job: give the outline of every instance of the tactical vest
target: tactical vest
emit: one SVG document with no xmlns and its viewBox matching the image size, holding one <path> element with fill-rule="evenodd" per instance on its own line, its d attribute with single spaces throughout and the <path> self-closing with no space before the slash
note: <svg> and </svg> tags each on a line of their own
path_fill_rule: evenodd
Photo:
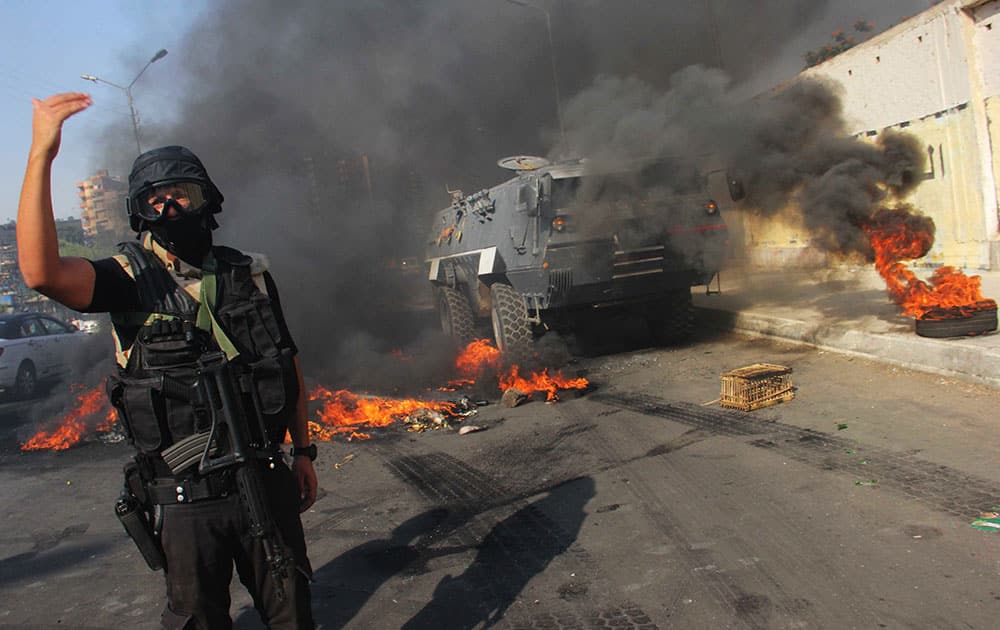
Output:
<svg viewBox="0 0 1000 630">
<path fill-rule="evenodd" d="M 294 413 L 299 392 L 290 339 L 283 339 L 271 298 L 255 284 L 251 271 L 252 258 L 232 248 L 215 246 L 204 260 L 198 301 L 176 282 L 158 255 L 134 242 L 120 244 L 119 249 L 127 257 L 140 299 L 139 313 L 111 313 L 117 348 L 127 352 L 127 361 L 108 382 L 109 396 L 124 424 L 129 440 L 143 455 L 154 456 L 181 439 L 209 429 L 210 420 L 197 412 L 191 401 L 191 385 L 196 381 L 199 359 L 211 353 L 224 352 L 228 360 L 250 377 L 272 443 L 281 443 Z M 243 404 L 254 405 L 249 395 Z"/>
</svg>

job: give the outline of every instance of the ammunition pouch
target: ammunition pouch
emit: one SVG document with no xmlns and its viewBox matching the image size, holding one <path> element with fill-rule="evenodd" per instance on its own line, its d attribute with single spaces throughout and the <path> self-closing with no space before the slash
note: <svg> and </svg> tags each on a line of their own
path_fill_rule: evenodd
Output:
<svg viewBox="0 0 1000 630">
<path fill-rule="evenodd" d="M 141 453 L 151 455 L 159 453 L 164 447 L 208 428 L 208 421 L 198 413 L 192 402 L 193 390 L 193 376 L 190 381 L 162 373 L 148 377 L 111 376 L 108 380 L 107 387 L 109 399 L 117 411 L 125 427 L 128 439 Z"/>
<path fill-rule="evenodd" d="M 273 443 L 283 443 L 288 426 L 289 410 L 294 410 L 295 401 L 288 398 L 298 389 L 297 375 L 294 365 L 294 354 L 289 348 L 283 348 L 274 356 L 262 358 L 249 364 L 246 369 L 254 390 L 250 393 L 255 396 L 262 415 L 268 427 L 269 437 Z"/>
<path fill-rule="evenodd" d="M 278 443 L 283 442 L 289 419 L 293 413 L 298 392 L 298 383 L 293 361 L 294 354 L 283 337 L 271 298 L 258 288 L 252 277 L 249 257 L 229 248 L 217 247 L 213 250 L 219 262 L 218 275 L 219 283 L 216 316 L 225 333 L 244 358 L 246 369 L 251 375 L 256 399 L 269 430 L 271 440 Z M 270 281 L 269 275 L 265 274 L 265 283 Z"/>
<path fill-rule="evenodd" d="M 137 367 L 143 371 L 152 371 L 185 369 L 195 365 L 209 343 L 206 333 L 196 328 L 192 322 L 181 319 L 158 319 L 140 329 L 136 342 L 139 347 L 139 361 Z"/>
</svg>

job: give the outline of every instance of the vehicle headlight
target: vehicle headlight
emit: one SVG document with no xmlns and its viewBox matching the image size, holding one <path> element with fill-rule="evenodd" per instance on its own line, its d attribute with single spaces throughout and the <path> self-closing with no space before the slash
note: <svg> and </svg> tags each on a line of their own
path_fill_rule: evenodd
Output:
<svg viewBox="0 0 1000 630">
<path fill-rule="evenodd" d="M 711 215 L 717 214 L 719 210 L 717 203 L 713 200 L 708 200 L 703 204 L 706 214 Z"/>
</svg>

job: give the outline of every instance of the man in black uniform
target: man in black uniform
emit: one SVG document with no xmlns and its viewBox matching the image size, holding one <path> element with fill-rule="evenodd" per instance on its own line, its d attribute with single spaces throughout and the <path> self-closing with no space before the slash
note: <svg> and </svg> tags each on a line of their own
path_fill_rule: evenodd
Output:
<svg viewBox="0 0 1000 630">
<path fill-rule="evenodd" d="M 265 258 L 212 244 L 212 232 L 223 198 L 197 157 L 184 147 L 163 147 L 138 156 L 129 177 L 128 213 L 131 226 L 139 235 L 139 242 L 123 244 L 121 255 L 97 261 L 59 256 L 51 200 L 51 165 L 58 151 L 63 121 L 92 104 L 87 94 L 69 93 L 34 101 L 32 145 L 19 205 L 17 228 L 20 267 L 26 285 L 72 308 L 84 312 L 111 312 L 119 373 L 109 378 L 109 395 L 138 454 L 126 468 L 126 493 L 115 509 L 131 518 L 139 513 L 140 535 L 126 525 L 152 567 L 164 564 L 168 601 L 161 620 L 165 628 L 230 628 L 230 582 L 234 564 L 265 623 L 271 628 L 312 628 L 309 583 L 311 575 L 299 513 L 312 505 L 316 497 L 315 446 L 310 446 L 301 370 Z M 291 470 L 285 464 L 277 446 L 288 432 L 293 442 Z"/>
</svg>

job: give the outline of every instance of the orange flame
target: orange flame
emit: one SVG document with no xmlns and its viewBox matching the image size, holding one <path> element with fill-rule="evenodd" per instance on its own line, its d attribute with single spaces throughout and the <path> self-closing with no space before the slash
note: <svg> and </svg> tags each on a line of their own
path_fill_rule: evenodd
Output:
<svg viewBox="0 0 1000 630">
<path fill-rule="evenodd" d="M 112 431 L 117 420 L 117 415 L 115 409 L 109 405 L 108 411 L 104 419 L 96 428 L 97 432 L 108 432 Z"/>
<path fill-rule="evenodd" d="M 356 430 L 362 427 L 384 427 L 403 417 L 422 409 L 450 413 L 455 407 L 454 403 L 442 401 L 430 401 L 408 398 L 361 397 L 347 390 L 332 391 L 321 386 L 317 386 L 309 394 L 309 401 L 322 400 L 322 406 L 318 413 L 318 421 L 316 433 L 310 433 L 319 439 L 328 440 L 339 434 L 348 433 L 348 439 L 367 439 L 369 436 Z"/>
<path fill-rule="evenodd" d="M 891 298 L 902 308 L 903 315 L 921 319 L 941 319 L 966 317 L 977 311 L 996 307 L 996 302 L 984 297 L 981 292 L 981 276 L 967 276 L 955 267 L 944 266 L 935 270 L 928 283 L 920 279 L 902 261 L 923 257 L 933 244 L 933 225 L 927 222 L 913 221 L 913 216 L 900 211 L 880 215 L 878 221 L 864 227 L 874 251 L 876 270 L 885 281 Z"/>
<path fill-rule="evenodd" d="M 314 421 L 308 421 L 308 430 L 310 439 L 316 441 L 328 441 L 333 438 L 334 432 L 320 424 Z"/>
<path fill-rule="evenodd" d="M 332 391 L 320 385 L 309 392 L 309 401 L 322 401 L 315 420 L 308 421 L 309 438 L 319 441 L 328 441 L 339 435 L 346 434 L 347 441 L 371 439 L 371 435 L 358 429 L 365 428 L 384 427 L 421 410 L 453 414 L 457 408 L 454 402 L 421 400 L 413 398 L 388 398 L 359 396 L 347 390 Z M 501 353 L 488 339 L 477 339 L 466 346 L 455 360 L 455 370 L 460 376 L 441 389 L 449 391 L 474 383 L 488 374 L 498 374 L 498 384 L 501 389 L 516 388 L 528 394 L 544 391 L 548 401 L 558 400 L 557 393 L 558 389 L 583 389 L 590 383 L 584 378 L 566 378 L 560 373 L 549 374 L 547 369 L 526 377 L 520 375 L 520 369 L 517 365 L 502 370 Z M 103 413 L 103 418 L 94 428 L 99 432 L 111 431 L 117 419 L 115 410 L 109 406 L 103 394 L 103 387 L 97 387 L 92 390 L 78 395 L 76 408 L 64 416 L 55 430 L 39 432 L 22 446 L 22 450 L 54 449 L 63 450 L 80 442 L 88 430 L 85 419 Z M 394 355 L 403 361 L 411 358 L 394 350 Z"/>
<path fill-rule="evenodd" d="M 85 420 L 90 417 L 101 413 L 108 404 L 102 387 L 99 386 L 91 390 L 77 394 L 76 407 L 61 418 L 56 428 L 50 431 L 41 430 L 21 446 L 21 450 L 25 451 L 46 449 L 59 450 L 65 450 L 79 443 L 84 437 L 88 430 Z M 113 414 L 109 423 L 106 413 L 105 420 L 97 427 L 98 431 L 109 431 L 113 422 Z M 73 385 L 71 390 L 80 390 L 83 386 Z"/>
<path fill-rule="evenodd" d="M 499 369 L 501 365 L 501 353 L 488 339 L 476 339 L 468 344 L 455 360 L 455 366 L 460 375 L 467 378 L 471 378 L 489 368 Z"/>
<path fill-rule="evenodd" d="M 474 378 L 482 375 L 488 371 L 498 371 L 498 385 L 503 392 L 514 387 L 528 394 L 535 392 L 545 392 L 547 401 L 558 400 L 557 391 L 561 389 L 585 389 L 590 383 L 584 378 L 566 378 L 558 371 L 551 375 L 546 368 L 539 372 L 533 372 L 528 376 L 520 376 L 521 368 L 515 364 L 502 370 L 501 352 L 487 339 L 477 339 L 466 346 L 455 361 L 456 370 L 464 377 L 448 383 L 452 385 L 474 382 Z"/>
<path fill-rule="evenodd" d="M 465 346 L 456 358 L 454 364 L 459 377 L 448 382 L 447 386 L 438 389 L 442 391 L 454 391 L 459 388 L 473 384 L 488 372 L 495 372 L 499 370 L 502 363 L 500 351 L 487 339 L 476 339 Z"/>
<path fill-rule="evenodd" d="M 549 374 L 548 369 L 544 369 L 540 372 L 534 372 L 528 377 L 519 376 L 519 369 L 516 365 L 500 376 L 500 386 L 502 390 L 517 389 L 525 393 L 540 392 L 545 392 L 547 401 L 558 401 L 557 390 L 562 389 L 585 389 L 589 384 L 588 380 L 584 378 L 566 378 L 558 371 L 554 374 Z"/>
</svg>

